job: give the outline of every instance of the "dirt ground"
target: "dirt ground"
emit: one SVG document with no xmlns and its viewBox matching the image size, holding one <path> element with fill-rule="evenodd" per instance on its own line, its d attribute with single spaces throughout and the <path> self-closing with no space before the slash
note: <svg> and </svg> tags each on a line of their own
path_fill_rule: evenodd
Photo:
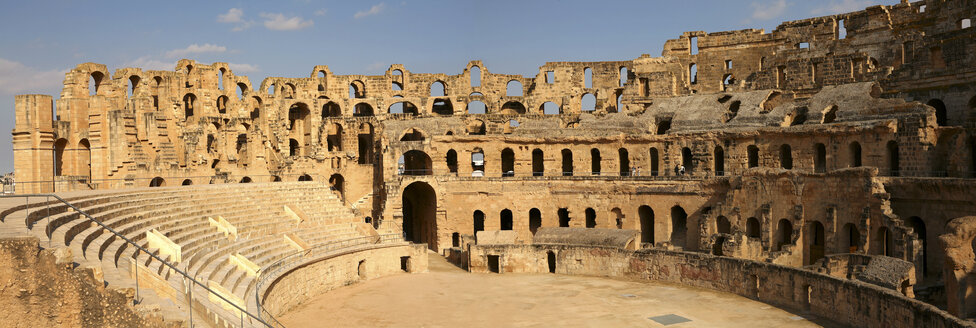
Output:
<svg viewBox="0 0 976 328">
<path fill-rule="evenodd" d="M 825 324 L 810 321 L 811 317 L 792 313 L 735 295 L 700 289 L 648 282 L 625 281 L 602 278 L 544 274 L 472 274 L 456 268 L 436 254 L 430 254 L 430 272 L 421 274 L 399 274 L 375 279 L 325 293 L 278 319 L 288 327 L 317 327 L 324 326 L 347 327 L 665 327 L 648 318 L 672 314 L 691 320 L 686 322 L 671 324 L 666 327 L 819 327 Z"/>
</svg>

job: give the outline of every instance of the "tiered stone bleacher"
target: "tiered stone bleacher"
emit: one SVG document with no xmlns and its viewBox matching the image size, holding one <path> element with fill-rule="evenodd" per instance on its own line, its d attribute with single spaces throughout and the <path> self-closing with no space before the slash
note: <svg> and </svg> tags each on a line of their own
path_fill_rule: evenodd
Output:
<svg viewBox="0 0 976 328">
<path fill-rule="evenodd" d="M 69 202 L 121 234 L 181 269 L 252 313 L 258 313 L 253 295 L 261 269 L 297 251 L 335 241 L 361 237 L 376 236 L 376 232 L 353 213 L 326 184 L 311 182 L 278 182 L 272 183 L 156 188 L 93 193 L 64 198 Z M 21 225 L 46 241 L 49 235 L 53 243 L 69 247 L 80 264 L 102 268 L 107 282 L 118 287 L 135 287 L 134 271 L 155 281 L 143 282 L 140 296 L 151 299 L 150 304 L 164 304 L 164 315 L 185 316 L 187 305 L 180 301 L 167 301 L 144 286 L 155 284 L 169 285 L 175 291 L 186 291 L 183 278 L 159 261 L 129 245 L 125 241 L 93 223 L 61 202 L 33 203 L 29 211 L 25 205 L 16 206 L 0 213 L 5 225 Z M 227 319 L 240 317 L 240 313 L 210 294 L 208 305 L 206 290 L 195 288 L 195 309 L 203 309 L 212 315 L 209 321 L 224 325 Z M 164 289 L 163 294 L 179 295 Z"/>
</svg>

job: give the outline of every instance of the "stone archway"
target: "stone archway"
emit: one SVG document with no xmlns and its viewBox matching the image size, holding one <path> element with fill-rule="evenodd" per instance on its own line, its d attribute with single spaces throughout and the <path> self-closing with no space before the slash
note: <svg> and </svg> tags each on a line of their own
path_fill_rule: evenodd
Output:
<svg viewBox="0 0 976 328">
<path fill-rule="evenodd" d="M 429 248 L 436 251 L 438 249 L 437 242 L 437 232 L 436 215 L 437 205 L 436 194 L 433 188 L 428 184 L 424 182 L 414 182 L 406 187 L 402 193 L 402 216 L 403 214 L 402 227 L 406 240 L 416 243 L 427 243 Z"/>
</svg>

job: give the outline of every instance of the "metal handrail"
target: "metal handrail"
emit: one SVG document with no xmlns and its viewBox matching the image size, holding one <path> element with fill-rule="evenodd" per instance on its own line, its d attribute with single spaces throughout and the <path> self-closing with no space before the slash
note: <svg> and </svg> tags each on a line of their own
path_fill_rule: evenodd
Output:
<svg viewBox="0 0 976 328">
<path fill-rule="evenodd" d="M 398 233 L 393 233 L 374 236 L 368 236 L 345 239 L 317 245 L 305 250 L 297 251 L 285 256 L 260 270 L 254 290 L 255 303 L 258 307 L 259 313 L 262 317 L 266 314 L 270 323 L 275 324 L 271 327 L 284 327 L 269 311 L 265 310 L 260 293 L 264 285 L 271 279 L 279 276 L 279 273 L 288 271 L 306 262 L 305 259 L 310 257 L 317 258 L 335 254 L 336 252 L 360 246 L 374 244 L 382 244 L 386 242 L 397 241 L 403 241 L 403 235 Z M 322 254 L 309 256 L 309 254 L 323 252 Z M 297 256 L 298 260 L 294 260 Z"/>
<path fill-rule="evenodd" d="M 208 287 L 195 279 L 191 275 L 139 245 L 133 241 L 72 204 L 55 194 L 25 194 L 23 195 L 6 195 L 1 198 L 10 198 L 53 197 L 84 216 L 92 222 L 100 226 L 122 240 L 126 243 L 145 253 L 157 261 L 183 276 L 184 279 L 198 285 L 211 294 L 219 298 L 253 319 L 267 327 L 274 327 L 259 316 L 251 313 Z M 189 311 L 193 311 L 192 296 L 188 307 Z M 138 276 L 138 270 L 134 273 Z M 191 296 L 192 294 L 192 286 L 191 289 Z"/>
</svg>

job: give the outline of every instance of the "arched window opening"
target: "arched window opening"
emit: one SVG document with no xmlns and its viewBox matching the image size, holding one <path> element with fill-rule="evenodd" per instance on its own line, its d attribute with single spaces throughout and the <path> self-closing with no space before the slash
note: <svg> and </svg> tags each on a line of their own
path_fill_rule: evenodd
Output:
<svg viewBox="0 0 976 328">
<path fill-rule="evenodd" d="M 435 99 L 432 105 L 431 109 L 433 113 L 440 115 L 453 115 L 453 107 L 449 99 Z"/>
<path fill-rule="evenodd" d="M 811 265 L 825 256 L 825 230 L 823 224 L 818 221 L 813 221 L 810 225 L 808 238 L 809 238 L 808 258 L 805 265 Z"/>
<path fill-rule="evenodd" d="M 366 92 L 364 83 L 358 80 L 357 80 L 350 83 L 349 92 L 349 99 L 358 98 L 366 98 Z"/>
<path fill-rule="evenodd" d="M 788 245 L 792 243 L 793 228 L 792 224 L 789 220 L 785 219 L 781 219 L 778 223 L 775 238 L 775 244 L 774 251 L 782 251 L 784 245 Z"/>
<path fill-rule="evenodd" d="M 506 96 L 511 97 L 519 96 L 523 96 L 523 86 L 521 82 L 517 80 L 512 80 L 507 83 L 506 88 Z"/>
<path fill-rule="evenodd" d="M 154 177 L 150 182 L 149 187 L 161 187 L 165 186 L 165 180 L 161 177 Z"/>
<path fill-rule="evenodd" d="M 559 227 L 568 227 L 570 226 L 571 218 L 569 214 L 569 212 L 567 208 L 559 208 L 557 212 L 557 214 L 559 222 Z"/>
<path fill-rule="evenodd" d="M 399 102 L 395 103 L 389 107 L 388 112 L 392 114 L 404 114 L 417 115 L 419 112 L 417 108 L 413 103 L 404 101 L 405 102 Z"/>
<path fill-rule="evenodd" d="M 684 147 L 681 154 L 682 158 L 682 162 L 683 170 L 678 171 L 683 171 L 690 176 L 694 170 L 694 161 L 692 152 L 689 147 Z"/>
<path fill-rule="evenodd" d="M 216 106 L 219 114 L 226 114 L 227 108 L 228 97 L 224 96 L 218 96 L 216 103 Z"/>
<path fill-rule="evenodd" d="M 544 155 L 542 149 L 535 149 L 532 153 L 532 176 L 544 176 Z"/>
<path fill-rule="evenodd" d="M 184 109 L 184 116 L 186 120 L 194 116 L 194 105 L 196 99 L 195 95 L 191 94 L 186 94 L 183 99 Z"/>
<path fill-rule="evenodd" d="M 591 208 L 587 208 L 585 211 L 585 223 L 587 228 L 596 228 L 597 224 L 596 219 L 596 214 L 595 210 Z"/>
<path fill-rule="evenodd" d="M 517 101 L 511 101 L 507 102 L 502 106 L 501 111 L 502 114 L 511 115 L 521 114 L 525 114 L 526 110 L 525 106 L 521 103 Z"/>
<path fill-rule="evenodd" d="M 714 164 L 714 171 L 716 176 L 724 176 L 725 170 L 725 158 L 724 149 L 718 145 L 714 150 L 713 158 Z"/>
<path fill-rule="evenodd" d="M 815 168 L 815 173 L 826 173 L 826 146 L 822 143 L 817 143 L 814 148 L 815 156 L 814 160 Z"/>
<path fill-rule="evenodd" d="M 91 73 L 89 81 L 89 96 L 93 96 L 97 95 L 104 77 L 103 73 L 97 71 Z"/>
<path fill-rule="evenodd" d="M 451 149 L 447 152 L 446 157 L 446 163 L 450 173 L 454 173 L 455 175 L 458 171 L 458 168 L 457 153 L 455 150 Z"/>
<path fill-rule="evenodd" d="M 274 95 L 275 93 L 276 86 L 273 82 L 272 84 L 270 84 L 267 90 L 267 93 L 270 95 Z"/>
<path fill-rule="evenodd" d="M 591 152 L 591 174 L 595 176 L 600 175 L 601 171 L 601 158 L 600 151 L 596 148 L 592 148 L 590 154 Z"/>
<path fill-rule="evenodd" d="M 329 126 L 327 137 L 327 147 L 328 151 L 342 151 L 342 143 L 343 129 L 341 124 L 334 123 Z"/>
<path fill-rule="evenodd" d="M 487 107 L 485 103 L 479 100 L 475 100 L 468 103 L 467 106 L 466 111 L 467 109 L 468 114 L 486 114 L 486 111 Z"/>
<path fill-rule="evenodd" d="M 485 220 L 485 216 L 483 212 L 479 210 L 476 210 L 473 214 L 473 230 L 476 235 L 478 231 L 479 232 L 485 230 L 484 225 Z"/>
<path fill-rule="evenodd" d="M 189 186 L 193 184 L 193 181 L 190 179 L 186 179 L 182 181 L 181 185 L 184 186 Z"/>
<path fill-rule="evenodd" d="M 336 103 L 331 101 L 323 105 L 322 112 L 322 118 L 333 117 L 341 117 L 341 110 L 340 106 Z"/>
<path fill-rule="evenodd" d="M 619 172 L 620 176 L 631 176 L 631 169 L 630 164 L 629 153 L 626 148 L 619 148 L 618 151 L 619 168 Z"/>
<path fill-rule="evenodd" d="M 484 176 L 485 158 L 483 153 L 479 148 L 472 153 L 471 158 L 472 172 L 472 176 L 480 177 Z"/>
<path fill-rule="evenodd" d="M 238 162 L 239 164 L 246 165 L 247 161 L 247 133 L 238 134 L 236 142 L 236 151 Z"/>
<path fill-rule="evenodd" d="M 509 148 L 502 149 L 501 155 L 502 163 L 501 162 L 502 176 L 505 177 L 511 177 L 515 175 L 514 170 L 515 155 L 513 150 Z"/>
<path fill-rule="evenodd" d="M 359 103 L 354 106 L 354 116 L 361 117 L 370 116 L 374 116 L 374 112 L 372 106 L 366 103 Z"/>
<path fill-rule="evenodd" d="M 536 208 L 532 208 L 529 212 L 529 227 L 530 231 L 534 236 L 538 230 L 538 229 L 542 227 L 542 222 L 541 211 Z"/>
<path fill-rule="evenodd" d="M 77 173 L 85 175 L 90 180 L 92 176 L 91 171 L 91 147 L 90 143 L 88 139 L 81 139 L 79 142 L 79 149 L 81 153 L 78 156 L 79 161 L 78 170 L 81 170 Z"/>
<path fill-rule="evenodd" d="M 313 180 L 311 176 L 307 174 L 302 174 L 304 175 L 299 176 L 298 181 L 301 182 L 313 181 Z"/>
<path fill-rule="evenodd" d="M 849 148 L 850 166 L 853 167 L 859 167 L 862 165 L 861 156 L 862 149 L 859 143 L 855 141 L 850 144 Z"/>
<path fill-rule="evenodd" d="M 900 168 L 899 157 L 900 157 L 898 143 L 894 140 L 889 140 L 886 145 L 889 173 L 890 176 L 899 176 L 900 172 Z"/>
<path fill-rule="evenodd" d="M 128 96 L 131 97 L 137 94 L 137 89 L 139 88 L 140 78 L 139 76 L 133 75 L 134 76 L 130 76 L 129 81 Z"/>
<path fill-rule="evenodd" d="M 927 254 L 928 252 L 927 240 L 928 240 L 926 227 L 924 222 L 919 216 L 912 216 L 907 220 L 908 225 L 912 230 L 920 244 L 920 248 L 917 252 L 920 262 L 915 271 L 923 277 L 928 276 L 928 258 Z"/>
<path fill-rule="evenodd" d="M 754 145 L 747 146 L 748 168 L 754 168 L 759 167 L 759 151 L 758 147 Z"/>
<path fill-rule="evenodd" d="M 500 214 L 500 230 L 513 230 L 513 216 L 512 211 L 508 209 L 503 209 Z"/>
<path fill-rule="evenodd" d="M 687 231 L 687 214 L 681 206 L 676 206 L 671 207 L 671 236 L 670 236 L 672 245 L 679 247 L 686 247 Z"/>
<path fill-rule="evenodd" d="M 845 247 L 844 252 L 853 253 L 857 252 L 859 250 L 861 241 L 860 240 L 860 233 L 858 229 L 853 223 L 848 223 L 843 226 L 842 231 L 842 236 L 843 240 L 842 245 Z"/>
<path fill-rule="evenodd" d="M 651 172 L 651 176 L 658 176 L 660 171 L 659 163 L 660 163 L 659 155 L 657 147 L 652 147 L 649 151 L 650 166 Z"/>
<path fill-rule="evenodd" d="M 622 94 L 619 94 L 616 98 L 616 112 L 623 112 L 623 108 L 624 106 L 622 102 L 622 98 L 623 98 Z"/>
<path fill-rule="evenodd" d="M 303 103 L 296 103 L 290 107 L 288 112 L 289 126 L 288 130 L 304 132 L 310 130 L 310 124 L 309 120 L 310 112 L 308 106 Z"/>
<path fill-rule="evenodd" d="M 238 83 L 237 86 L 237 95 L 239 100 L 244 100 L 247 95 L 247 92 L 248 88 L 246 84 L 242 83 Z"/>
<path fill-rule="evenodd" d="M 726 216 L 718 216 L 716 221 L 717 227 L 717 232 L 721 234 L 730 234 L 731 232 L 731 223 Z"/>
<path fill-rule="evenodd" d="M 395 82 L 391 82 L 391 90 L 394 91 L 402 91 L 403 89 L 403 87 L 401 83 L 394 81 Z"/>
<path fill-rule="evenodd" d="M 793 169 L 793 160 L 791 147 L 787 144 L 783 144 L 780 148 L 780 160 L 781 168 L 789 170 Z"/>
<path fill-rule="evenodd" d="M 573 167 L 574 169 L 573 160 L 573 154 L 571 150 L 567 149 L 563 149 L 561 152 L 562 157 L 561 161 L 562 165 L 561 168 L 562 172 L 562 176 L 573 176 Z"/>
<path fill-rule="evenodd" d="M 584 69 L 584 88 L 592 88 L 592 69 L 588 67 Z"/>
<path fill-rule="evenodd" d="M 440 81 L 434 81 L 430 86 L 430 97 L 442 97 L 446 96 L 446 87 L 444 83 Z"/>
<path fill-rule="evenodd" d="M 876 255 L 893 256 L 894 248 L 894 241 L 892 237 L 891 231 L 886 227 L 879 227 L 876 231 L 871 247 L 874 251 L 872 253 Z"/>
<path fill-rule="evenodd" d="M 477 66 L 473 66 L 470 71 L 470 86 L 473 87 L 480 87 L 481 79 L 481 71 L 480 67 Z"/>
<path fill-rule="evenodd" d="M 947 110 L 946 106 L 942 100 L 938 99 L 932 99 L 927 102 L 927 104 L 935 109 L 936 121 L 937 126 L 947 126 Z"/>
<path fill-rule="evenodd" d="M 593 94 L 589 93 L 587 93 L 582 96 L 581 103 L 581 110 L 584 111 L 594 111 L 596 108 L 596 98 Z"/>
<path fill-rule="evenodd" d="M 224 90 L 224 76 L 226 72 L 225 68 L 220 68 L 217 73 L 217 85 L 219 90 Z"/>
<path fill-rule="evenodd" d="M 406 152 L 402 155 L 403 159 L 403 175 L 432 175 L 432 166 L 430 157 L 422 151 L 418 150 L 411 150 Z"/>
<path fill-rule="evenodd" d="M 689 65 L 688 75 L 689 73 L 689 81 L 691 85 L 693 85 L 697 84 L 697 77 L 698 75 L 697 66 L 694 62 Z"/>
<path fill-rule="evenodd" d="M 638 208 L 638 214 L 640 222 L 641 237 L 642 243 L 654 244 L 654 212 L 651 206 L 643 205 Z"/>
<path fill-rule="evenodd" d="M 65 158 L 65 150 L 68 142 L 67 139 L 61 138 L 56 141 L 54 145 L 55 153 L 55 176 L 61 176 L 65 175 L 66 171 Z"/>
<path fill-rule="evenodd" d="M 341 174 L 333 174 L 329 179 L 330 189 L 338 194 L 340 200 L 345 201 L 345 197 L 344 178 Z"/>
<path fill-rule="evenodd" d="M 239 183 L 252 183 L 252 179 L 249 177 L 246 176 L 242 178 Z"/>
<path fill-rule="evenodd" d="M 299 142 L 295 139 L 289 139 L 289 156 L 299 156 L 301 151 Z"/>
<path fill-rule="evenodd" d="M 747 237 L 751 238 L 760 239 L 761 235 L 760 225 L 758 219 L 754 217 L 749 217 L 746 222 L 746 233 Z"/>
<path fill-rule="evenodd" d="M 543 114 L 548 115 L 556 115 L 560 114 L 560 106 L 553 102 L 545 102 L 540 108 Z"/>
<path fill-rule="evenodd" d="M 617 208 L 613 208 L 612 210 L 611 208 L 611 213 L 614 218 L 615 225 L 617 229 L 623 229 L 624 225 L 624 216 L 621 209 Z"/>
</svg>

